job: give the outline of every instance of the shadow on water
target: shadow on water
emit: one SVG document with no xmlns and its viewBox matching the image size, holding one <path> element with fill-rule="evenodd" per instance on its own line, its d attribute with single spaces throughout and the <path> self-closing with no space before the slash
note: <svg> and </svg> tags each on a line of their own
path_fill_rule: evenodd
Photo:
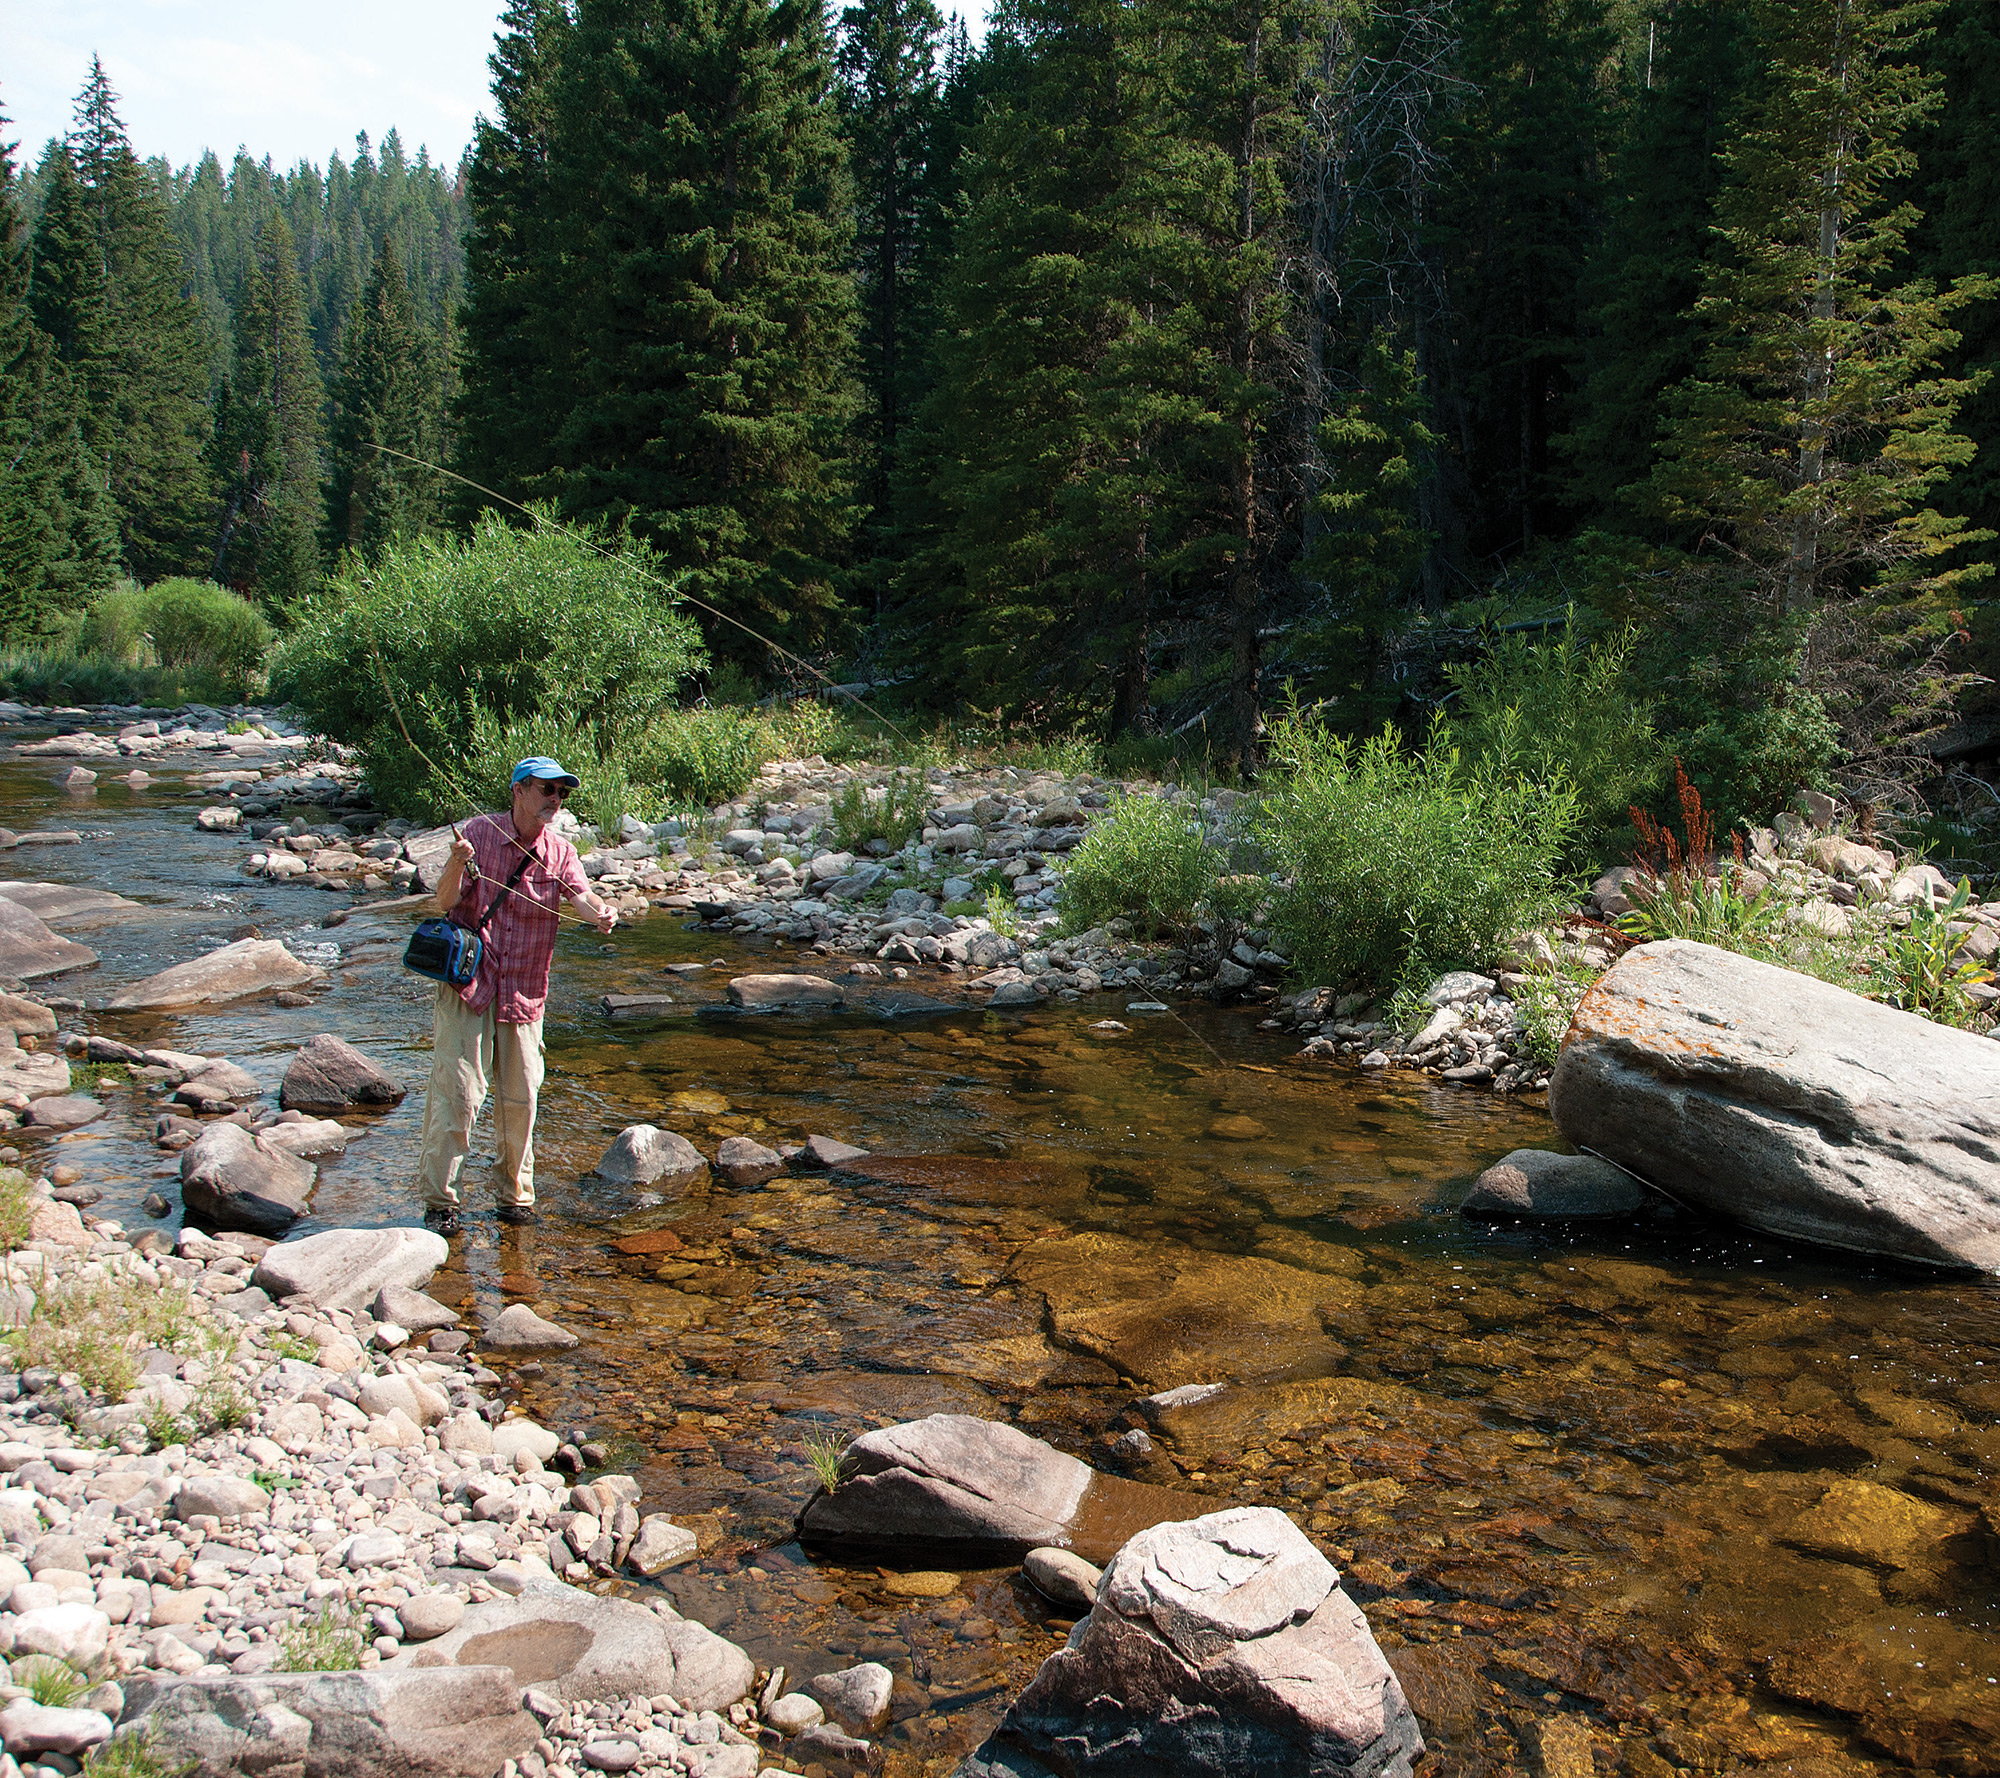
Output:
<svg viewBox="0 0 2000 1778">
<path fill-rule="evenodd" d="M 521 1405 L 553 1426 L 584 1431 L 702 1536 L 702 1559 L 663 1581 L 685 1610 L 796 1672 L 848 1655 L 886 1660 L 899 1676 L 892 1771 L 936 1773 L 982 1734 L 1068 1626 L 1008 1569 L 935 1578 L 825 1562 L 790 1539 L 812 1481 L 806 1439 L 945 1410 L 1005 1418 L 1115 1473 L 1291 1512 L 1339 1565 L 1414 1699 L 1440 1773 L 1562 1768 L 1543 1729 L 1565 1715 L 1589 1729 L 1599 1771 L 2000 1771 L 2000 1296 L 1989 1281 L 1908 1275 L 1769 1242 L 1666 1210 L 1615 1228 L 1483 1227 L 1454 1214 L 1468 1180 L 1511 1147 L 1558 1145 L 1540 1110 L 1411 1078 L 1295 1066 L 1291 1043 L 1234 1014 L 1126 1015 L 1121 996 L 1015 1014 L 973 1010 L 923 1022 L 697 1018 L 746 967 L 812 966 L 658 916 L 609 940 L 566 930 L 559 949 L 538 1149 L 545 1220 L 520 1230 L 475 1215 L 436 1293 L 478 1316 L 519 1298 L 584 1336 L 576 1351 L 511 1370 Z M 9 854 L 9 874 L 110 887 L 148 908 L 74 933 L 104 961 L 50 988 L 90 997 L 255 927 L 331 970 L 316 1005 L 85 1024 L 122 1037 L 229 1054 L 271 1086 L 302 1039 L 332 1029 L 421 1085 L 431 989 L 395 966 L 408 924 L 363 913 L 322 929 L 341 899 L 241 877 L 241 841 L 193 833 L 181 785 L 66 799 L 48 762 L 0 766 L 5 822 L 103 833 L 86 846 Z M 680 1131 L 707 1152 L 733 1133 L 774 1145 L 823 1133 L 871 1152 L 854 1170 L 660 1199 L 600 1182 L 588 1170 L 619 1127 L 642 1120 Z M 308 1227 L 409 1220 L 421 1093 L 415 1090 L 324 1173 Z M 139 1199 L 176 1175 L 148 1138 L 149 1102 L 114 1080 L 111 1118 L 39 1149 L 75 1162 L 107 1189 L 100 1212 L 142 1226 Z M 672 993 L 663 1019 L 607 1024 L 600 995 Z M 1231 1385 L 1195 1407 L 1149 1412 L 1141 1397 L 1191 1381 Z M 614 1242 L 644 1228 L 670 1231 L 650 1254 L 620 1254 Z"/>
</svg>

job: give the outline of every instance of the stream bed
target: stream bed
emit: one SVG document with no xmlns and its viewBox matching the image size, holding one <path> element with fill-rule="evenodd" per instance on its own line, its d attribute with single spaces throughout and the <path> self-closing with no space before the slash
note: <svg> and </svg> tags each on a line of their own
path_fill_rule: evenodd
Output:
<svg viewBox="0 0 2000 1778">
<path fill-rule="evenodd" d="M 1516 1146 L 1561 1146 L 1541 1107 L 1411 1076 L 1295 1062 L 1296 1041 L 1200 1003 L 1136 1015 L 1120 993 L 1038 1008 L 903 1020 L 727 1017 L 720 1002 L 732 974 L 839 964 L 697 930 L 663 911 L 609 938 L 566 927 L 558 949 L 537 1149 L 542 1222 L 506 1228 L 470 1166 L 466 1226 L 432 1292 L 478 1321 L 519 1299 L 583 1337 L 576 1350 L 500 1370 L 527 1413 L 595 1443 L 703 1540 L 700 1559 L 660 1578 L 681 1609 L 796 1674 L 876 1658 L 899 1676 L 889 1772 L 940 1776 L 982 1736 L 1070 1626 L 1009 1569 L 942 1576 L 828 1562 L 790 1536 L 813 1485 L 809 1442 L 944 1410 L 1003 1418 L 1109 1471 L 1291 1513 L 1337 1564 L 1408 1690 L 1431 1746 L 1428 1773 L 2000 1771 L 2000 1291 L 1990 1279 L 1913 1274 L 1787 1246 L 1669 1210 L 1604 1228 L 1483 1227 L 1455 1214 L 1472 1176 Z M 228 1055 L 273 1088 L 297 1045 L 325 1030 L 357 1044 L 413 1088 L 324 1172 L 305 1231 L 411 1220 L 432 987 L 397 966 L 410 921 L 326 894 L 243 877 L 240 840 L 193 830 L 194 799 L 177 774 L 66 795 L 59 761 L 0 762 L 0 825 L 82 830 L 84 844 L 12 851 L 0 874 L 116 890 L 145 909 L 57 929 L 100 952 L 96 969 L 38 985 L 86 1000 L 255 929 L 331 972 L 312 1006 L 250 1003 L 194 1016 L 67 1015 L 120 1039 Z M 896 1161 L 658 1200 L 589 1175 L 614 1133 L 635 1121 L 680 1130 L 708 1154 L 731 1133 L 774 1145 L 822 1133 Z M 151 1145 L 152 1099 L 108 1069 L 102 1122 L 53 1140 L 15 1136 L 34 1163 L 69 1162 L 106 1193 L 95 1212 L 143 1229 L 147 1192 L 177 1200 L 178 1161 Z M 674 992 L 670 1017 L 611 1024 L 601 995 Z M 1196 1406 L 1160 1411 L 1142 1398 L 1189 1382 L 1231 1385 Z M 659 1229 L 679 1248 L 629 1257 L 614 1242 Z"/>
</svg>

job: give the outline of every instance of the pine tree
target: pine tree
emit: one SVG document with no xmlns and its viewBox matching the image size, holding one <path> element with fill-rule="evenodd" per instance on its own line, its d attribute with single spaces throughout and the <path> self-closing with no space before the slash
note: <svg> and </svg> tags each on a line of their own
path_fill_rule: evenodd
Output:
<svg viewBox="0 0 2000 1778">
<path fill-rule="evenodd" d="M 11 144 L 0 140 L 0 637 L 15 645 L 39 639 L 64 612 L 73 612 L 114 579 L 117 557 L 115 526 L 77 423 L 72 384 L 48 336 L 36 325 L 30 299 L 29 241 L 20 216 Z"/>
<path fill-rule="evenodd" d="M 927 264 L 924 250 L 939 234 L 929 213 L 935 194 L 931 165 L 942 106 L 937 57 L 944 21 L 929 0 L 864 0 L 843 13 L 837 66 L 842 84 L 842 111 L 856 191 L 860 315 L 859 350 L 866 405 L 860 436 L 864 457 L 858 492 L 871 510 L 864 532 L 864 551 L 875 558 L 875 610 L 882 610 L 888 557 L 898 554 L 899 527 L 893 505 L 898 482 L 899 435 L 922 398 L 925 336 L 929 333 L 937 264 Z"/>
<path fill-rule="evenodd" d="M 825 635 L 837 608 L 838 560 L 853 522 L 844 433 L 852 412 L 851 194 L 834 112 L 825 25 L 818 0 L 583 0 L 561 59 L 550 174 L 561 239 L 555 311 L 569 317 L 574 389 L 558 446 L 562 505 L 572 515 L 629 527 L 687 573 L 688 592 L 742 623 L 804 642 Z M 761 668 L 766 650 L 732 625 L 711 633 L 717 649 Z"/>
<path fill-rule="evenodd" d="M 1674 582 L 1683 604 L 1675 622 L 1696 648 L 1726 657 L 1689 676 L 1731 680 L 1735 709 L 1717 725 L 1760 720 L 1764 706 L 1823 698 L 1863 772 L 1873 770 L 1940 715 L 1950 682 L 1926 670 L 1954 628 L 1953 603 L 1985 567 L 1952 558 L 1975 534 L 1925 502 L 1973 450 L 1952 421 L 1977 380 L 1940 374 L 1939 363 L 1959 342 L 1953 312 L 1997 287 L 1990 276 L 1963 276 L 1942 294 L 1927 281 L 1893 284 L 1916 211 L 1892 195 L 1911 167 L 1909 132 L 1936 104 L 1937 79 L 1914 59 L 1912 30 L 1938 8 L 1883 0 L 1755 0 L 1755 26 L 1770 58 L 1769 80 L 1726 152 L 1727 177 L 1715 207 L 1725 254 L 1709 272 L 1699 310 L 1711 338 L 1697 373 L 1672 393 L 1670 426 L 1647 491 L 1661 519 L 1704 543 Z M 1793 786 L 1780 781 L 1757 787 L 1780 798 Z"/>
<path fill-rule="evenodd" d="M 216 407 L 215 463 L 223 498 L 212 572 L 216 579 L 254 593 L 270 614 L 281 620 L 318 587 L 321 516 L 323 395 L 299 278 L 295 243 L 282 214 L 270 216 L 235 307 L 233 370 Z"/>
<path fill-rule="evenodd" d="M 129 145 L 101 64 L 94 57 L 90 76 L 78 100 L 75 125 L 63 149 L 71 174 L 57 173 L 51 197 L 61 196 L 60 225 L 37 231 L 36 279 L 49 293 L 36 304 L 82 392 L 84 434 L 100 460 L 118 515 L 123 556 L 129 572 L 145 580 L 196 566 L 210 491 L 201 448 L 207 431 L 205 350 L 199 310 L 182 293 L 183 272 L 165 197 Z"/>
<path fill-rule="evenodd" d="M 1665 390 L 1693 374 L 1706 337 L 1695 311 L 1705 273 L 1722 248 L 1713 228 L 1713 208 L 1724 170 L 1720 150 L 1755 71 L 1754 45 L 1743 0 L 1717 0 L 1708 4 L 1664 4 L 1658 13 L 1630 103 L 1629 126 L 1612 170 L 1607 220 L 1585 282 L 1593 334 L 1584 347 L 1586 384 L 1575 427 L 1556 447 L 1569 465 L 1567 497 L 1591 519 L 1630 520 L 1616 510 L 1621 492 L 1651 475 Z"/>
<path fill-rule="evenodd" d="M 549 160 L 554 129 L 554 79 L 571 18 L 563 0 L 510 0 L 490 64 L 497 121 L 481 116 L 466 179 L 468 205 L 466 295 L 461 321 L 464 373 L 455 408 L 458 469 L 472 481 L 517 501 L 543 490 L 562 414 L 559 391 L 567 377 L 566 325 L 559 316 L 554 288 L 554 202 L 550 193 Z M 469 491 L 463 498 L 475 511 L 482 498 Z"/>
<path fill-rule="evenodd" d="M 442 349 L 421 325 L 392 235 L 383 245 L 366 291 L 348 325 L 331 428 L 331 467 L 326 518 L 326 541 L 329 554 L 351 549 L 372 560 L 392 537 L 422 535 L 438 526 L 442 503 L 438 475 L 428 466 L 443 455 Z"/>
</svg>

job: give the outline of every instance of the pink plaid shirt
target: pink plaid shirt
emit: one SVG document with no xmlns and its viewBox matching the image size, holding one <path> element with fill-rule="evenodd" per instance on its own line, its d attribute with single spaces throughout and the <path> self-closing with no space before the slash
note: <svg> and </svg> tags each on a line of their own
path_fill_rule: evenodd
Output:
<svg viewBox="0 0 2000 1778">
<path fill-rule="evenodd" d="M 510 816 L 480 816 L 461 830 L 475 851 L 466 869 L 463 892 L 448 918 L 464 928 L 474 929 L 495 898 L 501 903 L 485 926 L 481 959 L 474 980 L 458 991 L 464 1004 L 475 1012 L 493 1004 L 498 1021 L 525 1025 L 541 1017 L 548 997 L 549 972 L 559 923 L 555 909 L 564 893 L 572 897 L 589 893 L 589 883 L 574 846 L 546 827 L 531 850 L 532 859 L 510 893 L 501 893 L 522 857 Z"/>
</svg>

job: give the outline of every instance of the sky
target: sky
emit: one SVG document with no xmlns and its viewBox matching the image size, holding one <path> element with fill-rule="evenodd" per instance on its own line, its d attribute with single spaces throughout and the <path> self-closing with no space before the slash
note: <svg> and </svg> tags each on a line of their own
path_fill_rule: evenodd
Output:
<svg viewBox="0 0 2000 1778">
<path fill-rule="evenodd" d="M 212 147 L 226 165 L 239 145 L 284 167 L 304 158 L 322 164 L 334 150 L 351 158 L 357 130 L 379 142 L 392 126 L 400 131 L 407 156 L 426 144 L 433 160 L 452 167 L 471 140 L 474 118 L 487 101 L 487 58 L 503 0 L 345 0 L 338 5 L 298 0 L 0 0 L 0 108 L 9 120 L 3 136 L 21 144 L 20 157 L 32 164 L 49 138 L 64 132 L 93 51 L 102 57 L 132 143 L 142 158 L 162 154 L 178 167 Z M 977 36 L 983 28 L 985 1 L 960 2 Z"/>
</svg>

